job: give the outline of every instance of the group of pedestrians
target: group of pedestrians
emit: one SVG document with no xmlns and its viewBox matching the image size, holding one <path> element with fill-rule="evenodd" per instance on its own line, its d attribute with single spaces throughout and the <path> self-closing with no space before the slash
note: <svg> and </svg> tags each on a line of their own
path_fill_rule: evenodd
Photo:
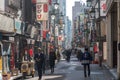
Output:
<svg viewBox="0 0 120 80">
<path fill-rule="evenodd" d="M 80 49 L 77 53 L 80 53 L 76 55 L 78 56 L 77 57 L 79 61 L 80 61 L 84 68 L 84 76 L 87 77 L 88 76 L 89 78 L 90 74 L 90 63 L 91 63 L 93 59 L 91 53 L 89 52 L 89 48 L 85 48 L 84 50 L 86 51 L 82 52 Z M 38 49 L 38 54 L 36 54 L 34 58 L 35 60 L 38 72 L 39 78 L 38 80 L 41 80 L 42 76 L 42 69 L 44 73 L 43 67 L 45 64 L 45 56 L 42 50 L 40 49 Z M 54 49 L 50 49 L 49 56 L 49 62 L 51 73 L 51 74 L 54 73 L 55 61 L 57 57 L 56 56 L 55 50 Z M 71 50 L 66 50 L 64 53 L 66 57 L 66 59 L 69 63 L 70 60 L 71 52 Z"/>
<path fill-rule="evenodd" d="M 38 52 L 39 53 L 35 54 L 34 59 L 35 59 L 35 63 L 38 73 L 39 79 L 37 80 L 41 80 L 42 76 L 42 73 L 46 72 L 45 71 L 45 55 L 41 49 L 42 48 L 38 48 Z M 51 49 L 49 53 L 49 66 L 50 64 L 51 73 L 54 73 L 55 62 L 56 58 L 56 54 L 54 50 L 55 49 Z"/>
</svg>

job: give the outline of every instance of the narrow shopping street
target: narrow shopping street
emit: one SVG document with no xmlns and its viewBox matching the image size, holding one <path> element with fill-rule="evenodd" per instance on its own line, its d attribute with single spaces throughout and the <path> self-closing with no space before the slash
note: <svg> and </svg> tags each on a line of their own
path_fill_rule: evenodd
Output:
<svg viewBox="0 0 120 80">
<path fill-rule="evenodd" d="M 42 76 L 42 80 L 120 80 L 120 0 L 0 0 L 0 80 L 38 80 L 41 79 L 42 69 L 46 71 Z M 88 73 L 89 77 L 86 77 L 86 74 L 84 76 L 84 71 L 86 72 L 86 68 L 88 68 Z M 36 68 L 39 72 L 37 74 Z M 55 73 L 54 70 L 54 64 L 55 66 Z M 90 73 L 90 67 L 91 69 L 91 76 Z M 92 61 L 92 63 L 89 67 L 89 65 Z M 53 74 L 50 73 L 54 72 Z M 51 67 L 51 72 L 50 70 Z M 39 75 L 39 79 L 38 78 Z"/>
<path fill-rule="evenodd" d="M 115 80 L 114 78 L 104 66 L 101 68 L 100 68 L 98 64 L 91 64 L 91 77 L 84 78 L 83 66 L 79 63 L 75 57 L 71 57 L 71 61 L 69 62 L 64 61 L 66 60 L 61 60 L 60 62 L 56 64 L 55 73 L 53 74 L 50 73 L 50 70 L 46 70 L 46 72 L 43 76 L 42 80 Z M 36 74 L 36 77 L 32 78 L 31 77 L 27 77 L 27 79 L 25 80 L 37 80 L 38 78 Z"/>
</svg>

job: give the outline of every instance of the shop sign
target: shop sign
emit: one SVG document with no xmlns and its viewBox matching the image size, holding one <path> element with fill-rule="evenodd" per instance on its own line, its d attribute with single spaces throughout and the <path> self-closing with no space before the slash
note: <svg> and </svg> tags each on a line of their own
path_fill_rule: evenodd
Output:
<svg viewBox="0 0 120 80">
<path fill-rule="evenodd" d="M 56 26 L 55 29 L 55 36 L 58 36 L 59 35 L 58 30 L 58 26 Z"/>
<path fill-rule="evenodd" d="M 36 35 L 37 30 L 33 25 L 31 32 L 31 38 L 34 38 L 35 33 Z"/>
<path fill-rule="evenodd" d="M 37 0 L 37 3 L 47 3 L 49 1 L 47 0 Z"/>
<path fill-rule="evenodd" d="M 39 3 L 37 4 L 36 5 L 36 17 L 37 21 L 49 20 L 48 19 L 48 3 Z"/>
<path fill-rule="evenodd" d="M 11 41 L 14 41 L 14 37 L 9 37 L 10 42 Z"/>
<path fill-rule="evenodd" d="M 0 3 L 0 11 L 5 11 L 5 0 L 1 0 Z"/>
<path fill-rule="evenodd" d="M 96 10 L 95 8 L 95 17 L 96 19 L 99 18 L 99 13 L 97 9 L 98 9 L 98 2 L 95 6 Z"/>
<path fill-rule="evenodd" d="M 16 33 L 21 34 L 21 21 L 16 19 L 15 20 L 15 27 Z"/>
<path fill-rule="evenodd" d="M 101 1 L 100 4 L 100 10 L 101 8 L 100 12 L 101 16 L 106 16 L 106 0 L 99 0 Z"/>
<path fill-rule="evenodd" d="M 14 20 L 12 18 L 5 16 L 1 14 L 0 15 L 0 31 L 9 32 L 14 32 Z"/>
</svg>

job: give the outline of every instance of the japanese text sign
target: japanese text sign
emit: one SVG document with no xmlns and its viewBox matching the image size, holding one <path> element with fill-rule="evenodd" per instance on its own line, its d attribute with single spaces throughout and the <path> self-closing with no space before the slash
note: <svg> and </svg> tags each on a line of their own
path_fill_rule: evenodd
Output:
<svg viewBox="0 0 120 80">
<path fill-rule="evenodd" d="M 36 5 L 36 17 L 37 21 L 49 20 L 48 19 L 48 3 L 39 3 L 37 4 Z"/>
</svg>

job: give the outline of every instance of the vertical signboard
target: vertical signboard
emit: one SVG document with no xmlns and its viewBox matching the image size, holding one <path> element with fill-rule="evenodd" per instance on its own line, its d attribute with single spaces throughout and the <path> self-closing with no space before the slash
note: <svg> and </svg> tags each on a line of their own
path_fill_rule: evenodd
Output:
<svg viewBox="0 0 120 80">
<path fill-rule="evenodd" d="M 48 0 L 39 0 L 41 1 L 37 0 L 36 9 L 36 17 L 37 21 L 49 20 L 48 19 Z"/>
<path fill-rule="evenodd" d="M 0 11 L 5 11 L 5 0 L 0 0 Z"/>
<path fill-rule="evenodd" d="M 47 0 L 37 0 L 37 3 L 47 3 L 49 1 Z"/>
<path fill-rule="evenodd" d="M 21 34 L 21 21 L 17 19 L 15 19 L 15 25 L 16 33 Z"/>
<path fill-rule="evenodd" d="M 106 0 L 100 0 L 100 15 L 102 16 L 106 16 Z"/>
<path fill-rule="evenodd" d="M 58 33 L 58 26 L 56 26 L 55 29 L 55 36 L 56 36 L 60 35 Z"/>
</svg>

